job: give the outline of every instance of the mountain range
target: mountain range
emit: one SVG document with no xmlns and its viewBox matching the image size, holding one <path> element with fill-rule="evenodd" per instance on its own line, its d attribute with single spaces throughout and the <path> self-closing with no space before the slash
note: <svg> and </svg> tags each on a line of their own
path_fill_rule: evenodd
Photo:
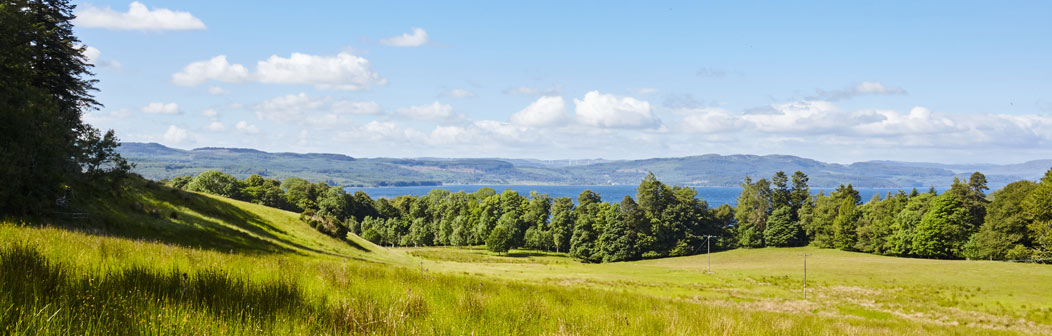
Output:
<svg viewBox="0 0 1052 336">
<path fill-rule="evenodd" d="M 269 178 L 299 177 L 344 186 L 398 186 L 460 184 L 610 185 L 617 184 L 636 185 L 648 172 L 652 172 L 663 182 L 676 185 L 705 186 L 739 186 L 745 177 L 768 178 L 780 170 L 790 174 L 798 170 L 807 174 L 813 187 L 834 187 L 843 183 L 865 188 L 926 188 L 930 186 L 944 188 L 950 185 L 954 177 L 965 179 L 976 171 L 985 173 L 991 188 L 998 188 L 1013 181 L 1038 179 L 1052 167 L 1052 159 L 1038 160 L 1015 164 L 951 164 L 887 161 L 870 161 L 847 164 L 828 163 L 789 155 L 709 155 L 635 160 L 552 160 L 480 158 L 356 158 L 339 154 L 307 153 L 271 153 L 253 149 L 208 147 L 186 150 L 167 147 L 156 143 L 124 142 L 117 151 L 136 165 L 135 172 L 153 180 L 195 175 L 212 168 L 243 178 L 255 173 Z"/>
</svg>

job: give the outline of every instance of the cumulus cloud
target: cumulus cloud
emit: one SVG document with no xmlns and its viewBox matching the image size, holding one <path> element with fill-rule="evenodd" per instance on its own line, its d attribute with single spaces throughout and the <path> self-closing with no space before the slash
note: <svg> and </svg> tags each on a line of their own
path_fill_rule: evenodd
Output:
<svg viewBox="0 0 1052 336">
<path fill-rule="evenodd" d="M 237 122 L 235 126 L 235 130 L 241 133 L 250 134 L 254 134 L 259 132 L 259 129 L 254 125 L 250 124 L 246 121 L 242 121 Z"/>
<path fill-rule="evenodd" d="M 141 110 L 146 113 L 156 114 L 175 115 L 181 113 L 176 103 L 168 103 L 154 102 L 142 107 Z"/>
<path fill-rule="evenodd" d="M 205 23 L 188 12 L 182 11 L 175 11 L 164 8 L 149 9 L 146 5 L 136 1 L 131 3 L 127 12 L 120 12 L 108 7 L 104 8 L 95 7 L 90 4 L 83 5 L 76 13 L 75 25 L 79 27 L 93 27 L 120 30 L 135 30 L 150 31 L 173 30 L 202 30 L 206 29 Z"/>
<path fill-rule="evenodd" d="M 174 125 L 170 125 L 164 134 L 163 138 L 166 143 L 173 144 L 178 144 L 184 142 L 188 137 L 187 130 Z"/>
<path fill-rule="evenodd" d="M 554 85 L 550 88 L 546 89 L 523 86 L 516 87 L 503 90 L 503 93 L 507 94 L 516 95 L 548 96 L 559 96 L 562 89 L 562 85 Z"/>
<path fill-rule="evenodd" d="M 274 55 L 265 60 L 257 62 L 257 69 L 253 74 L 243 65 L 229 63 L 225 55 L 220 55 L 206 61 L 195 62 L 188 65 L 180 72 L 172 75 L 173 83 L 184 86 L 194 86 L 209 80 L 233 83 L 249 81 L 278 84 L 302 84 L 311 85 L 320 90 L 340 90 L 355 91 L 367 89 L 374 85 L 383 85 L 387 81 L 373 71 L 367 59 L 346 52 L 342 52 L 334 56 L 322 56 L 299 53 L 293 53 L 287 58 Z"/>
<path fill-rule="evenodd" d="M 217 110 L 213 109 L 206 109 L 202 111 L 202 115 L 211 119 L 214 119 L 218 117 L 219 113 Z"/>
<path fill-rule="evenodd" d="M 743 119 L 753 124 L 754 129 L 766 132 L 798 132 L 813 131 L 833 128 L 842 125 L 842 115 L 836 113 L 837 109 L 832 103 L 825 101 L 802 101 L 789 103 L 773 105 L 771 110 L 764 112 L 759 112 L 743 115 Z"/>
<path fill-rule="evenodd" d="M 427 105 L 410 106 L 398 109 L 396 112 L 401 115 L 415 119 L 422 120 L 442 121 L 451 119 L 455 117 L 452 106 L 435 101 L 431 104 Z"/>
<path fill-rule="evenodd" d="M 300 93 L 271 98 L 253 106 L 258 118 L 281 122 L 302 120 L 307 112 L 329 112 L 337 114 L 368 115 L 375 115 L 384 112 L 379 104 L 369 101 L 355 101 L 335 99 L 328 97 L 319 97 L 311 96 L 305 93 Z"/>
<path fill-rule="evenodd" d="M 875 82 L 865 81 L 849 87 L 837 90 L 816 90 L 817 96 L 811 98 L 832 101 L 844 100 L 864 95 L 903 95 L 908 94 L 903 88 L 889 87 L 879 82 Z"/>
<path fill-rule="evenodd" d="M 206 61 L 194 62 L 184 67 L 183 71 L 173 74 L 172 79 L 173 83 L 182 86 L 194 86 L 199 84 L 208 80 L 213 80 L 232 83 L 242 82 L 251 79 L 249 71 L 242 64 L 232 64 L 228 62 L 226 55 L 220 55 Z"/>
<path fill-rule="evenodd" d="M 257 76 L 259 81 L 263 83 L 294 84 L 309 84 L 320 90 L 345 90 L 354 91 L 367 89 L 373 85 L 382 85 L 387 82 L 376 73 L 372 72 L 368 59 L 342 52 L 333 57 L 320 56 L 297 53 L 293 53 L 290 57 L 285 58 L 274 55 L 266 60 L 257 63 Z"/>
<path fill-rule="evenodd" d="M 384 38 L 380 40 L 380 43 L 384 45 L 398 47 L 416 47 L 424 45 L 428 42 L 428 34 L 423 28 L 412 28 L 412 33 L 404 33 L 400 35 Z"/>
<path fill-rule="evenodd" d="M 744 126 L 743 120 L 737 116 L 721 108 L 696 108 L 694 109 L 687 109 L 679 112 L 685 115 L 682 120 L 678 125 L 681 129 L 690 132 L 695 132 L 711 134 L 739 130 Z"/>
<path fill-rule="evenodd" d="M 441 96 L 446 97 L 465 99 L 466 98 L 475 98 L 476 96 L 475 94 L 469 91 L 462 89 L 456 88 L 458 89 L 454 89 L 448 90 L 442 93 Z"/>
<path fill-rule="evenodd" d="M 549 126 L 556 124 L 564 120 L 566 115 L 566 105 L 564 99 L 559 96 L 544 96 L 535 101 L 520 111 L 512 115 L 510 119 L 512 123 L 519 125 L 538 127 Z"/>
<path fill-rule="evenodd" d="M 652 113 L 648 102 L 629 97 L 621 97 L 610 94 L 602 94 L 597 91 L 590 91 L 581 99 L 574 99 L 577 120 L 584 125 L 603 128 L 621 128 L 628 129 L 651 128 L 658 126 L 660 122 Z"/>
</svg>

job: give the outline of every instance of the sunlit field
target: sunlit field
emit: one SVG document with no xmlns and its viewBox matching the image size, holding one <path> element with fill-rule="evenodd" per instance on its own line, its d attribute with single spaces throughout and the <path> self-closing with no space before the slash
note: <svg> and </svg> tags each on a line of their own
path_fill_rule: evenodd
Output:
<svg viewBox="0 0 1052 336">
<path fill-rule="evenodd" d="M 380 248 L 351 234 L 346 242 L 327 237 L 297 219 L 297 214 L 246 203 L 143 183 L 130 185 L 121 197 L 105 199 L 107 207 L 142 207 L 142 211 L 107 216 L 106 207 L 93 210 L 92 219 L 44 226 L 39 223 L 5 221 L 0 228 L 0 321 L 5 334 L 480 334 L 816 334 L 1045 334 L 1052 332 L 1052 297 L 1047 284 L 1052 283 L 1052 266 L 980 261 L 944 261 L 896 258 L 814 248 L 741 249 L 711 254 L 711 274 L 707 255 L 604 264 L 584 264 L 557 253 L 516 250 L 499 256 L 478 248 Z M 807 256 L 809 298 L 803 299 L 803 256 Z"/>
</svg>

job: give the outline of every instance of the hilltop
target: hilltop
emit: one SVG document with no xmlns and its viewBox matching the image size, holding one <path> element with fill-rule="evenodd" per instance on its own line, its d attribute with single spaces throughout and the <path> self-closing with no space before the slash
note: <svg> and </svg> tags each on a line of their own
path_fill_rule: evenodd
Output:
<svg viewBox="0 0 1052 336">
<path fill-rule="evenodd" d="M 188 150 L 170 148 L 159 144 L 126 142 L 117 150 L 137 166 L 134 171 L 150 179 L 159 179 L 196 175 L 206 170 L 217 169 L 243 179 L 252 174 L 273 178 L 299 177 L 344 186 L 393 186 L 462 184 L 632 185 L 638 183 L 649 171 L 670 184 L 700 186 L 739 186 L 745 176 L 770 176 L 778 170 L 789 172 L 799 170 L 809 175 L 811 185 L 817 187 L 834 187 L 841 184 L 852 184 L 857 187 L 874 188 L 946 187 L 954 177 L 967 178 L 972 172 L 980 171 L 986 174 L 990 186 L 995 189 L 1017 180 L 1037 180 L 1052 164 L 1052 160 L 1039 160 L 1009 165 L 978 164 L 972 165 L 955 165 L 886 161 L 871 161 L 848 164 L 827 163 L 789 155 L 708 155 L 637 160 L 543 160 L 488 158 L 466 159 L 444 158 L 356 158 L 340 154 L 298 153 L 270 153 L 252 149 L 207 147 Z"/>
</svg>

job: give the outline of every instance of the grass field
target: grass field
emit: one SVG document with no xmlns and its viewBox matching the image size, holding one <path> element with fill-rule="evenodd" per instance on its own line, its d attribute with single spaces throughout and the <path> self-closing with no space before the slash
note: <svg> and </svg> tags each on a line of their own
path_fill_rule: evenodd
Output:
<svg viewBox="0 0 1052 336">
<path fill-rule="evenodd" d="M 1052 334 L 1052 266 L 978 261 L 945 261 L 895 258 L 811 248 L 736 250 L 711 254 L 712 272 L 706 273 L 706 255 L 608 264 L 582 264 L 555 253 L 516 250 L 499 257 L 478 248 L 382 248 L 353 236 L 344 242 L 320 234 L 297 220 L 297 214 L 232 200 L 172 190 L 141 181 L 116 194 L 81 201 L 90 218 L 72 223 L 10 220 L 0 223 L 0 334 L 573 334 L 788 335 L 857 334 L 893 335 L 934 334 Z M 808 256 L 808 300 L 802 297 L 803 252 Z"/>
</svg>

